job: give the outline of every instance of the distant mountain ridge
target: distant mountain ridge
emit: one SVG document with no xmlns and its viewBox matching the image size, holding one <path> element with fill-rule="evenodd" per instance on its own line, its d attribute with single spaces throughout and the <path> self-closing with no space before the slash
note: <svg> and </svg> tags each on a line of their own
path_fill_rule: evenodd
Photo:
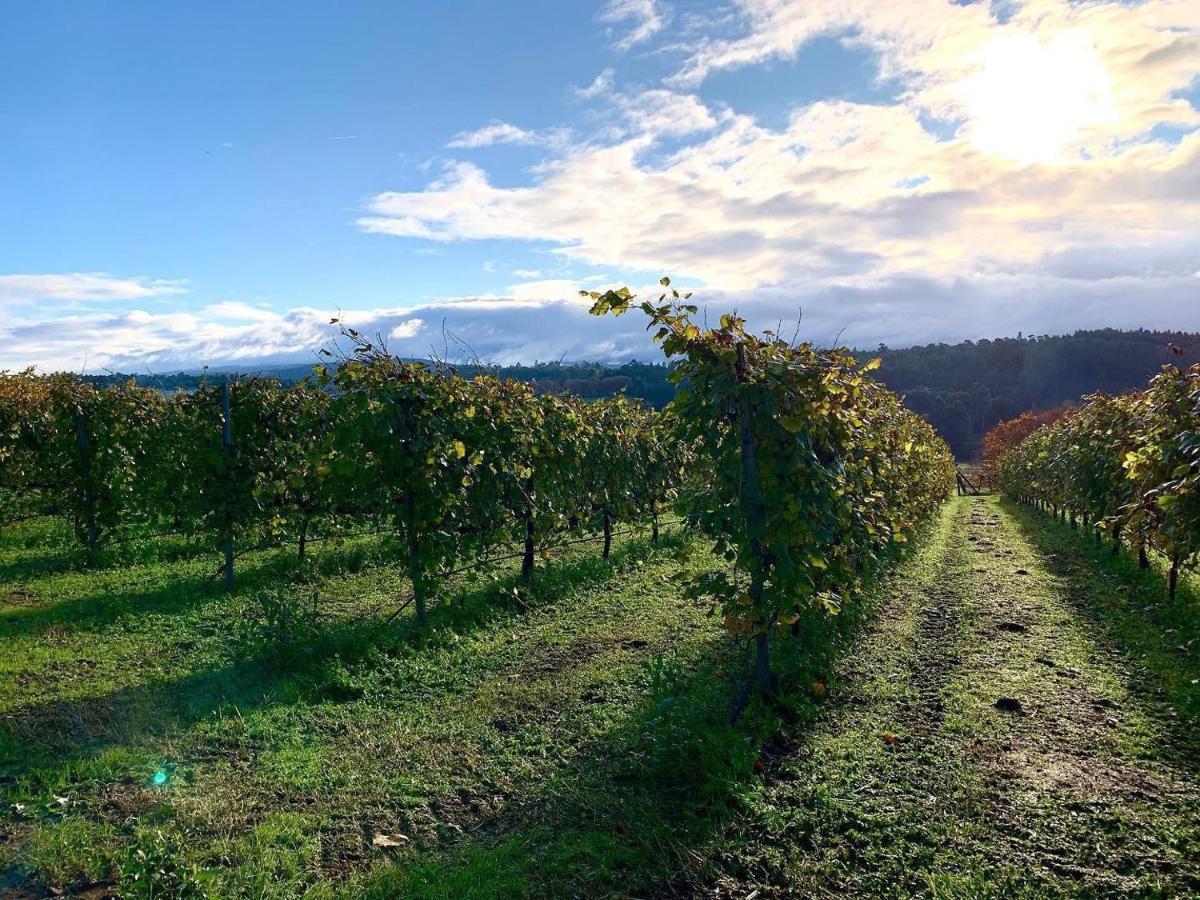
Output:
<svg viewBox="0 0 1200 900">
<path fill-rule="evenodd" d="M 1056 336 L 1023 336 L 892 349 L 882 345 L 874 351 L 855 350 L 863 360 L 879 355 L 884 363 L 876 375 L 904 397 L 910 407 L 928 418 L 946 438 L 959 459 L 977 457 L 982 435 L 1000 420 L 1012 418 L 1025 410 L 1046 410 L 1094 392 L 1120 393 L 1140 387 L 1166 363 L 1185 366 L 1200 362 L 1200 333 L 1101 329 Z M 667 364 L 634 362 L 617 365 L 589 362 L 560 362 L 498 367 L 486 371 L 533 384 L 547 391 L 570 391 L 585 397 L 608 396 L 622 390 L 659 408 L 674 395 Z M 198 383 L 231 374 L 262 375 L 286 382 L 300 380 L 311 374 L 312 365 L 248 366 L 235 370 L 228 368 L 160 375 L 104 375 L 87 377 L 98 383 L 119 383 L 133 377 L 141 384 L 171 390 L 194 388 Z M 459 366 L 459 371 L 468 376 L 480 370 L 479 366 Z"/>
</svg>

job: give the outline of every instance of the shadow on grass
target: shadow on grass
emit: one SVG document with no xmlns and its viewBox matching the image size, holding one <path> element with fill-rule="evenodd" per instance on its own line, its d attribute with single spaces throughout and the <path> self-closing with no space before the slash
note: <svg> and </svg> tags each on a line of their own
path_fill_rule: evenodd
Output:
<svg viewBox="0 0 1200 900">
<path fill-rule="evenodd" d="M 342 887 L 346 898 L 643 896 L 662 895 L 669 882 L 671 893 L 693 897 L 723 826 L 749 802 L 762 785 L 756 769 L 761 746 L 770 739 L 775 719 L 756 702 L 736 726 L 729 724 L 729 669 L 750 662 L 730 644 L 722 643 L 687 670 L 665 663 L 649 665 L 650 692 L 625 719 L 529 793 L 520 796 L 497 818 L 483 822 L 458 841 L 403 856 Z"/>
<path fill-rule="evenodd" d="M 19 523 L 0 530 L 0 585 L 75 570 L 84 567 L 85 553 L 73 536 L 69 523 L 59 518 L 45 517 Z"/>
<path fill-rule="evenodd" d="M 219 564 L 221 551 L 211 534 L 190 535 L 183 533 L 132 532 L 125 539 L 111 542 L 102 547 L 97 565 L 89 566 L 85 547 L 76 539 L 68 521 L 55 519 L 22 523 L 0 534 L 0 584 L 27 581 L 52 575 L 103 573 L 124 568 L 173 564 L 208 556 L 213 558 L 214 569 Z M 356 541 L 359 547 L 364 535 L 377 539 L 382 536 L 360 531 L 348 537 L 335 534 L 310 537 L 309 547 L 320 559 L 320 546 L 339 548 L 338 541 Z M 295 543 L 283 542 L 265 546 L 257 553 L 274 553 L 286 559 L 290 555 L 295 566 Z"/>
<path fill-rule="evenodd" d="M 877 589 L 870 600 L 850 606 L 838 618 L 809 617 L 797 638 L 772 640 L 779 700 L 770 708 L 755 698 L 736 724 L 729 717 L 741 681 L 750 675 L 751 648 L 723 640 L 685 666 L 661 656 L 647 662 L 648 691 L 630 713 L 535 790 L 516 799 L 498 815 L 476 824 L 464 838 L 406 853 L 341 887 L 344 898 L 459 898 L 658 896 L 705 896 L 720 870 L 727 831 L 737 817 L 758 814 L 755 801 L 764 789 L 764 762 L 801 744 L 825 708 L 810 691 L 815 679 L 825 677 L 878 609 L 884 593 Z M 894 557 L 872 579 L 879 588 L 885 584 Z"/>
<path fill-rule="evenodd" d="M 1181 578 L 1176 601 L 1169 601 L 1164 561 L 1155 559 L 1152 568 L 1142 570 L 1126 546 L 1114 557 L 1109 543 L 1099 544 L 1080 531 L 1028 507 L 1004 500 L 1005 507 L 1011 514 L 1025 537 L 1046 556 L 1047 569 L 1068 581 L 1079 608 L 1119 650 L 1149 671 L 1172 705 L 1193 723 L 1192 742 L 1200 748 L 1200 736 L 1193 725 L 1200 714 L 1200 592 L 1196 576 Z"/>
<path fill-rule="evenodd" d="M 92 771 L 88 764 L 115 746 L 146 747 L 167 734 L 176 733 L 226 710 L 244 711 L 287 703 L 355 700 L 361 695 L 346 673 L 375 655 L 447 647 L 482 627 L 498 627 L 534 608 L 563 601 L 582 587 L 603 584 L 652 552 L 669 552 L 682 546 L 682 536 L 665 536 L 656 551 L 645 540 L 632 540 L 615 547 L 610 562 L 594 555 L 553 561 L 539 568 L 530 584 L 521 584 L 516 573 L 460 585 L 430 611 L 428 627 L 420 629 L 410 615 L 388 624 L 377 616 L 319 622 L 287 642 L 266 640 L 252 622 L 230 635 L 235 657 L 228 665 L 200 670 L 181 677 L 129 686 L 102 695 L 74 700 L 49 700 L 13 707 L 0 718 L 0 788 L 14 787 L 14 796 L 31 796 L 62 789 L 73 773 Z M 268 582 L 271 566 L 266 566 L 260 578 Z M 218 752 L 220 748 L 204 747 L 204 752 Z M 251 590 L 252 579 L 242 583 Z"/>
<path fill-rule="evenodd" d="M 86 549 L 74 535 L 70 523 L 63 519 L 47 517 L 0 529 L 0 585 L 25 582 L 50 576 L 76 574 L 82 576 L 107 573 L 131 568 L 167 565 L 212 556 L 214 570 L 220 563 L 222 550 L 210 534 L 133 532 L 126 541 L 110 542 L 101 548 L 99 559 L 95 565 L 88 566 Z M 335 555 L 349 547 L 360 553 L 369 545 L 378 553 L 394 543 L 394 534 L 385 528 L 380 530 L 351 530 L 344 533 L 311 534 L 308 540 L 308 567 L 323 565 L 332 550 Z M 295 540 L 270 541 L 252 554 L 275 554 L 285 560 L 290 556 L 293 569 L 300 569 Z M 578 539 L 580 533 L 573 531 L 556 536 L 567 541 Z M 649 532 L 648 524 L 630 526 L 639 534 Z M 599 541 L 599 532 L 594 532 L 590 538 Z M 515 539 L 512 548 L 520 549 Z M 243 549 L 238 546 L 239 560 Z"/>
<path fill-rule="evenodd" d="M 141 566 L 170 564 L 210 556 L 216 559 L 220 551 L 208 541 L 188 539 L 177 534 L 163 537 L 149 536 L 144 539 L 102 548 L 97 564 L 89 565 L 85 548 L 70 536 L 58 536 L 56 540 L 29 547 L 14 547 L 12 539 L 0 552 L 0 557 L 7 557 L 0 564 L 0 583 L 28 581 L 55 575 L 106 573 L 118 569 Z"/>
<path fill-rule="evenodd" d="M 36 633 L 55 627 L 71 632 L 82 632 L 98 630 L 121 618 L 147 613 L 181 615 L 225 595 L 218 570 L 219 558 L 213 554 L 211 568 L 207 566 L 201 571 L 172 571 L 170 566 L 161 562 L 130 566 L 119 570 L 73 571 L 65 573 L 66 579 L 96 582 L 96 589 L 56 603 L 4 608 L 0 606 L 0 639 Z M 273 549 L 260 552 L 236 563 L 236 595 L 250 595 L 266 588 L 291 584 L 302 576 L 294 554 L 288 550 Z M 346 545 L 329 549 L 306 567 L 305 575 L 337 576 L 392 562 L 384 546 Z M 53 585 L 42 587 L 45 593 L 53 593 Z"/>
<path fill-rule="evenodd" d="M 183 614 L 225 594 L 219 573 L 220 557 L 207 547 L 212 566 L 201 573 L 171 571 L 171 564 L 203 555 L 189 553 L 179 559 L 139 561 L 121 568 L 102 567 L 92 570 L 69 565 L 40 567 L 35 559 L 24 576 L 56 577 L 97 582 L 96 590 L 55 603 L 5 607 L 0 593 L 0 639 L 38 633 L 54 626 L 72 632 L 96 631 L 119 619 L 144 613 Z M 390 537 L 386 534 L 328 545 L 311 557 L 300 567 L 293 548 L 268 548 L 236 562 L 236 594 L 246 596 L 267 588 L 292 584 L 318 576 L 327 578 L 398 563 L 399 556 Z M 556 577 L 539 566 L 537 584 Z M 72 549 L 79 564 L 83 556 Z M 52 593 L 53 587 L 44 587 L 43 592 Z M 12 583 L 0 576 L 0 584 Z M 16 592 L 24 599 L 26 590 Z M 597 566 L 604 562 L 596 555 Z"/>
<path fill-rule="evenodd" d="M 224 594 L 221 582 L 210 574 L 163 573 L 159 568 L 151 586 L 138 589 L 120 584 L 99 587 L 96 591 L 48 605 L 11 608 L 0 611 L 0 639 L 41 632 L 53 626 L 72 632 L 85 632 L 99 629 L 121 618 L 145 613 L 166 614 L 183 614 Z M 278 559 L 268 557 L 238 571 L 238 593 L 253 591 L 278 582 L 288 574 L 288 568 Z M 122 570 L 122 577 L 129 575 L 131 583 L 145 585 L 146 578 L 138 579 L 136 569 Z M 85 571 L 75 576 L 86 580 L 89 576 Z M 97 573 L 95 581 L 103 581 L 103 573 Z M 146 570 L 153 575 L 155 566 Z"/>
<path fill-rule="evenodd" d="M 730 724 L 731 699 L 749 668 L 749 649 L 721 639 L 682 662 L 671 656 L 651 658 L 632 689 L 643 694 L 599 731 L 576 734 L 578 754 L 546 756 L 531 788 L 515 794 L 493 814 L 467 814 L 440 844 L 421 847 L 343 886 L 348 897 L 455 897 L 693 895 L 716 874 L 724 830 L 734 817 L 748 814 L 763 787 L 761 760 L 804 733 L 821 709 L 806 691 L 816 673 L 825 674 L 876 607 L 882 591 L 873 602 L 851 605 L 836 620 L 812 620 L 799 640 L 779 641 L 774 648 L 781 700 L 774 710 L 754 702 L 736 725 Z M 652 552 L 643 539 L 621 543 L 608 563 L 594 554 L 541 566 L 533 583 L 515 594 L 516 573 L 462 587 L 450 603 L 432 609 L 427 631 L 406 620 L 382 630 L 378 619 L 325 623 L 306 649 L 255 647 L 233 664 L 82 701 L 31 704 L 13 711 L 0 725 L 0 794 L 15 801 L 128 778 L 155 748 L 155 740 L 236 706 L 238 710 L 322 700 L 354 700 L 354 680 L 337 675 L 389 652 L 404 653 L 435 649 L 479 628 L 499 629 L 527 612 L 569 599 L 582 587 L 603 585 L 619 577 Z M 216 740 L 206 728 L 200 742 L 172 741 L 184 758 L 243 753 L 240 734 Z M 356 820 L 371 813 L 351 808 L 338 813 Z M 585 693 L 571 703 L 605 702 Z M 455 691 L 469 695 L 476 687 L 469 680 Z"/>
</svg>

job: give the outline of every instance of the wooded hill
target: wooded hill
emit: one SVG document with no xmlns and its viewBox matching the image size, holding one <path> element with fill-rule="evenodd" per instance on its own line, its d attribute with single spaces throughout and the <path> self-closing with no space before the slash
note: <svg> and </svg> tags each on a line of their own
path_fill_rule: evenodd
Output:
<svg viewBox="0 0 1200 900">
<path fill-rule="evenodd" d="M 1184 367 L 1200 361 L 1200 335 L 1195 333 L 1105 330 L 1079 331 L 1067 336 L 1032 336 L 947 344 L 936 344 L 893 350 L 881 346 L 877 352 L 884 360 L 877 377 L 904 397 L 908 406 L 931 421 L 946 439 L 959 459 L 976 458 L 983 434 L 1000 421 L 1010 419 L 1024 411 L 1050 409 L 1094 392 L 1119 393 L 1142 387 L 1167 362 Z"/>
</svg>

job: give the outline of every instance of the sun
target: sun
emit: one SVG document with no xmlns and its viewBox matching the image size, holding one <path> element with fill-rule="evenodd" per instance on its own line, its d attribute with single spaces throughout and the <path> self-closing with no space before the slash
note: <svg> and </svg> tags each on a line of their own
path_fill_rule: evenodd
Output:
<svg viewBox="0 0 1200 900">
<path fill-rule="evenodd" d="M 967 115 L 970 140 L 982 151 L 1007 158 L 1019 164 L 1063 162 L 1088 128 L 1114 120 L 1115 115 L 1111 100 L 1112 80 L 1086 34 L 1079 32 L 1062 32 L 1043 42 L 1030 34 L 1021 32 L 997 37 L 981 51 L 979 72 L 962 83 L 962 97 Z"/>
</svg>

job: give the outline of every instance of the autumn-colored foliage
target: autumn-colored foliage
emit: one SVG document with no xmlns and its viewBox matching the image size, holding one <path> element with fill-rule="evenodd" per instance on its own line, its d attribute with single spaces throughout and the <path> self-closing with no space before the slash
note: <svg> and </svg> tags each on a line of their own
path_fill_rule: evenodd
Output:
<svg viewBox="0 0 1200 900">
<path fill-rule="evenodd" d="M 1003 457 L 1037 429 L 1055 422 L 1074 409 L 1073 405 L 1065 404 L 1054 408 L 1038 412 L 1026 411 L 1013 419 L 1002 421 L 985 434 L 982 442 L 981 463 L 981 472 L 985 487 L 992 490 L 999 490 L 1001 482 L 1001 469 Z"/>
</svg>

